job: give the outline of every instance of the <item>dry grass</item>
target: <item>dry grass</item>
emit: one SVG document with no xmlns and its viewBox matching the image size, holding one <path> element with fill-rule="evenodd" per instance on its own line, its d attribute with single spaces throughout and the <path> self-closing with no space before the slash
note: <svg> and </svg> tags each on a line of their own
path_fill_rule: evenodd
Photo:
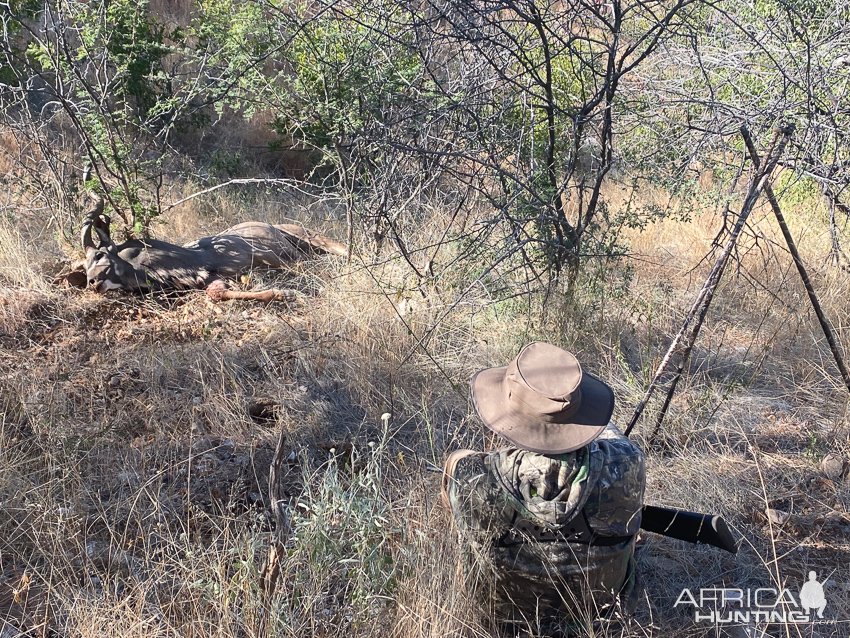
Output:
<svg viewBox="0 0 850 638">
<path fill-rule="evenodd" d="M 420 285 L 397 255 L 371 266 L 320 258 L 285 274 L 259 274 L 253 283 L 300 288 L 306 299 L 294 307 L 210 303 L 201 293 L 170 300 L 107 297 L 60 290 L 47 284 L 39 252 L 54 249 L 21 241 L 21 229 L 9 221 L 0 224 L 0 551 L 0 618 L 33 635 L 53 635 L 258 636 L 262 635 L 491 636 L 485 612 L 471 602 L 447 517 L 438 503 L 438 476 L 427 469 L 455 447 L 493 444 L 471 412 L 465 381 L 477 368 L 506 361 L 524 341 L 542 337 L 576 350 L 592 371 L 611 381 L 619 397 L 615 420 L 624 423 L 708 269 L 701 262 L 718 227 L 718 217 L 706 212 L 689 222 L 663 221 L 629 237 L 632 257 L 597 268 L 589 267 L 569 307 L 553 296 L 543 312 L 538 296 L 499 299 L 483 284 L 468 286 L 476 271 L 468 262 L 447 266 L 439 280 Z M 722 513 L 745 543 L 737 557 L 648 535 L 639 553 L 643 592 L 633 620 L 617 626 L 587 627 L 586 636 L 718 636 L 713 627 L 697 626 L 673 603 L 683 587 L 788 585 L 795 593 L 808 569 L 829 575 L 827 616 L 845 624 L 770 628 L 765 635 L 846 636 L 850 601 L 849 478 L 825 473 L 820 464 L 827 452 L 848 459 L 848 402 L 786 254 L 774 248 L 744 254 L 740 273 L 727 274 L 663 431 L 652 439 L 649 419 L 637 429 L 649 463 L 648 501 Z M 297 218 L 342 237 L 332 205 L 232 193 L 177 209 L 157 234 L 179 242 L 247 218 L 275 221 Z M 271 531 L 267 489 L 268 465 L 281 429 L 289 456 L 283 485 L 291 500 L 293 529 L 277 592 L 266 601 L 259 583 Z M 825 239 L 816 215 L 801 211 L 790 220 L 813 269 L 823 302 L 847 348 L 847 275 L 824 267 Z M 279 406 L 269 419 L 251 413 L 256 402 Z M 779 237 L 762 210 L 757 225 L 774 242 Z M 423 238 L 433 237 L 443 218 L 437 213 L 422 229 Z M 782 525 L 766 518 L 767 507 L 789 513 Z M 452 264 L 452 248 L 438 262 Z"/>
<path fill-rule="evenodd" d="M 34 245 L 24 237 L 19 229 L 3 213 L 0 209 L 0 265 L 0 288 L 17 289 L 22 289 L 43 294 L 47 292 L 48 288 L 46 279 L 38 269 L 43 256 L 40 252 L 38 246 Z"/>
</svg>

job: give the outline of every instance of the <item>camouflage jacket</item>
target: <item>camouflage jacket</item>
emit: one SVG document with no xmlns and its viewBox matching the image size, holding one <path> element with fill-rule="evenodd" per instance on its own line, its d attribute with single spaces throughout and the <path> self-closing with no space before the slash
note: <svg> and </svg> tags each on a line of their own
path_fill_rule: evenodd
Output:
<svg viewBox="0 0 850 638">
<path fill-rule="evenodd" d="M 611 424 L 595 441 L 575 452 L 549 456 L 509 447 L 489 453 L 458 450 L 448 457 L 444 473 L 443 496 L 452 513 L 469 566 L 496 587 L 493 596 L 499 613 L 504 617 L 529 616 L 565 612 L 582 615 L 590 609 L 594 617 L 619 594 L 627 597 L 634 585 L 634 540 L 640 526 L 645 477 L 644 458 L 640 450 Z"/>
</svg>

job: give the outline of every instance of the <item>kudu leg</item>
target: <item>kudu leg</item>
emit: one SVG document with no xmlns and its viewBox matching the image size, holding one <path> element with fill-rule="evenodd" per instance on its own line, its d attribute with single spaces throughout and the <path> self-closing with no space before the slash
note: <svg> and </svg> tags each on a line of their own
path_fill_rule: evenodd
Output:
<svg viewBox="0 0 850 638">
<path fill-rule="evenodd" d="M 216 302 L 230 300 L 253 300 L 268 303 L 272 301 L 279 301 L 292 302 L 297 299 L 297 293 L 292 290 L 287 290 L 274 288 L 261 291 L 241 291 L 229 289 L 224 281 L 218 280 L 213 282 L 206 288 L 206 292 L 209 298 Z"/>
</svg>

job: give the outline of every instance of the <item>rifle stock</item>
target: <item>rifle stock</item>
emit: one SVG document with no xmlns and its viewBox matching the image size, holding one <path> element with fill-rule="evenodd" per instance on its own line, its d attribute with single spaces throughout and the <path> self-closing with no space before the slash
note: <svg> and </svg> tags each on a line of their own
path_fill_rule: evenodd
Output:
<svg viewBox="0 0 850 638">
<path fill-rule="evenodd" d="M 641 529 L 669 537 L 693 543 L 701 543 L 720 548 L 733 554 L 737 553 L 737 544 L 723 518 L 718 515 L 712 515 L 650 505 L 644 505 L 642 512 Z"/>
</svg>

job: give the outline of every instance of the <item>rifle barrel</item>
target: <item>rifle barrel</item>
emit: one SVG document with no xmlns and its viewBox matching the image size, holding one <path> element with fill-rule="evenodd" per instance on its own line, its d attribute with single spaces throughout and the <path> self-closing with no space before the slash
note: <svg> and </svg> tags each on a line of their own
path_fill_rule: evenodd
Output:
<svg viewBox="0 0 850 638">
<path fill-rule="evenodd" d="M 725 521 L 721 516 L 650 505 L 644 505 L 642 513 L 641 528 L 647 531 L 693 543 L 701 543 L 714 546 L 734 554 L 737 554 L 737 544 Z"/>
</svg>

